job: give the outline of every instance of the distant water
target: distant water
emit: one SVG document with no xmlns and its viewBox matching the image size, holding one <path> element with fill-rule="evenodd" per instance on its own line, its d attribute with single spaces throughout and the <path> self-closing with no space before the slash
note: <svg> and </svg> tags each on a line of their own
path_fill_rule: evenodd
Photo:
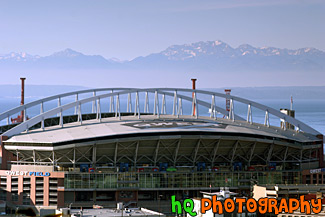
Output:
<svg viewBox="0 0 325 217">
<path fill-rule="evenodd" d="M 321 133 L 325 135 L 325 100 L 316 100 L 296 99 L 294 101 L 293 108 L 296 112 L 296 118 L 301 121 L 312 127 Z M 256 102 L 269 106 L 277 110 L 281 108 L 290 108 L 290 101 L 281 99 L 280 100 L 270 99 L 257 99 Z M 2 97 L 0 100 L 0 113 L 6 111 L 19 105 L 21 99 L 17 98 L 6 98 Z M 244 118 L 246 118 L 247 114 L 247 106 L 235 102 L 235 112 Z M 264 123 L 264 117 L 265 113 L 263 111 L 255 110 L 253 108 L 253 121 L 255 122 Z M 101 112 L 107 112 L 109 107 L 109 102 L 108 98 L 101 101 Z M 191 102 L 183 102 L 183 108 L 184 114 L 191 114 Z M 39 113 L 40 108 L 38 106 L 27 111 L 27 116 L 33 116 Z M 45 111 L 55 107 L 58 102 L 56 101 L 52 101 L 44 104 Z M 279 126 L 281 122 L 277 118 L 270 116 L 271 125 Z M 83 106 L 82 109 L 83 113 L 91 112 L 91 102 Z M 167 109 L 170 113 L 172 109 L 172 99 L 167 97 Z M 200 115 L 209 115 L 207 108 L 199 107 L 199 111 Z M 225 109 L 225 102 L 226 101 L 222 100 L 217 101 L 217 105 Z M 72 98 L 63 99 L 61 104 L 71 102 L 75 99 L 71 97 Z M 121 98 L 121 111 L 125 110 L 123 101 L 127 101 L 125 98 Z M 26 98 L 25 103 L 36 100 L 38 98 Z M 71 109 L 71 110 L 64 112 L 64 115 L 73 113 L 75 109 Z M 153 107 L 153 102 L 149 102 L 150 104 L 150 110 L 152 113 Z M 6 124 L 6 119 L 0 122 L 1 126 L 2 125 Z M 141 110 L 143 112 L 143 104 Z M 220 114 L 219 117 L 223 117 Z"/>
<path fill-rule="evenodd" d="M 323 134 L 325 134 L 325 100 L 319 100 L 313 99 L 311 100 L 302 99 L 298 100 L 294 100 L 293 108 L 295 111 L 295 118 L 303 122 L 312 127 L 318 131 Z M 258 102 L 278 110 L 281 108 L 290 108 L 290 104 L 289 100 L 269 100 L 265 99 L 267 100 L 255 100 Z"/>
</svg>

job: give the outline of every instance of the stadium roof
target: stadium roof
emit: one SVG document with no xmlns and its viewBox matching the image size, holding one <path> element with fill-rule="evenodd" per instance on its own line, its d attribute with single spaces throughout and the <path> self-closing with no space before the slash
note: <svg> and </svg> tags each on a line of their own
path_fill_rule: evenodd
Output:
<svg viewBox="0 0 325 217">
<path fill-rule="evenodd" d="M 292 130 L 282 130 L 281 128 L 254 124 L 250 124 L 245 121 L 238 121 L 234 122 L 226 119 L 220 119 L 213 121 L 209 117 L 196 119 L 191 116 L 180 116 L 178 119 L 171 115 L 162 115 L 159 119 L 153 115 L 143 115 L 140 121 L 137 117 L 131 116 L 126 116 L 119 120 L 115 117 L 102 119 L 100 123 L 98 120 L 92 120 L 84 121 L 82 125 L 75 123 L 66 124 L 64 128 L 57 126 L 48 128 L 44 131 L 40 129 L 33 130 L 13 136 L 9 140 L 4 141 L 7 149 L 12 145 L 26 144 L 36 144 L 48 146 L 57 146 L 65 144 L 82 142 L 92 140 L 103 140 L 129 137 L 146 136 L 155 135 L 153 136 L 176 135 L 189 135 L 198 134 L 216 136 L 234 136 L 251 137 L 259 139 L 278 139 L 301 143 L 317 141 L 320 140 L 315 136 L 310 134 L 299 132 Z"/>
</svg>

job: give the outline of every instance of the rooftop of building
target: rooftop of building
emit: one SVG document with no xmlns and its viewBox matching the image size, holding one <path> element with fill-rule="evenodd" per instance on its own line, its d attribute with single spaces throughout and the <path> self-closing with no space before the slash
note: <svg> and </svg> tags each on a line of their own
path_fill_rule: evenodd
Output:
<svg viewBox="0 0 325 217">
<path fill-rule="evenodd" d="M 36 144 L 40 146 L 57 146 L 65 144 L 83 142 L 91 140 L 103 140 L 145 135 L 146 136 L 162 136 L 170 134 L 189 134 L 193 135 L 198 134 L 224 136 L 253 137 L 259 139 L 272 139 L 284 140 L 294 142 L 306 143 L 320 140 L 316 136 L 309 134 L 288 129 L 284 130 L 278 127 L 271 126 L 267 127 L 262 124 L 251 124 L 245 121 L 238 121 L 234 122 L 227 119 L 220 119 L 214 120 L 208 117 L 201 117 L 198 119 L 192 116 L 181 116 L 178 118 L 172 115 L 162 115 L 158 118 L 153 115 L 143 115 L 140 120 L 135 116 L 122 116 L 120 120 L 114 117 L 104 118 L 99 122 L 98 120 L 89 120 L 85 121 L 81 124 L 77 122 L 65 124 L 64 128 L 57 126 L 48 127 L 46 130 L 37 129 L 22 133 L 14 136 L 5 141 L 6 148 L 8 146 L 24 144 L 25 146 L 29 144 Z"/>
</svg>

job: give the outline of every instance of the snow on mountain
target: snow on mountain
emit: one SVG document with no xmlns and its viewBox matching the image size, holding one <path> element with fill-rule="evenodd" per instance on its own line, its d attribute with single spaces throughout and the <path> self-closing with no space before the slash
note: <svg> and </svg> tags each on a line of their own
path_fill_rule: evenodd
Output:
<svg viewBox="0 0 325 217">
<path fill-rule="evenodd" d="M 73 50 L 69 48 L 66 49 L 62 51 L 56 52 L 49 56 L 56 57 L 63 57 L 72 58 L 80 56 L 85 56 L 85 55 L 79 52 Z"/>
<path fill-rule="evenodd" d="M 113 63 L 123 63 L 128 61 L 117 59 L 119 58 L 116 58 L 114 57 L 107 60 Z"/>
<path fill-rule="evenodd" d="M 226 71 L 277 71 L 281 72 L 286 71 L 325 71 L 325 52 L 312 48 L 302 48 L 294 50 L 271 47 L 255 47 L 248 44 L 244 44 L 234 48 L 222 41 L 218 40 L 214 41 L 202 41 L 194 43 L 181 45 L 173 45 L 158 53 L 151 54 L 144 57 L 139 57 L 129 61 L 122 61 L 116 58 L 106 59 L 99 55 L 87 55 L 69 48 L 45 57 L 35 56 L 25 53 L 12 53 L 0 55 L 0 69 L 25 69 L 39 70 L 54 69 L 95 69 L 126 70 L 130 71 L 135 70 L 162 70 L 185 71 L 209 71 L 213 72 Z"/>
<path fill-rule="evenodd" d="M 324 52 L 321 51 L 314 48 L 303 48 L 296 50 L 283 49 L 272 47 L 265 47 L 257 48 L 247 44 L 240 45 L 238 48 L 233 48 L 227 44 L 219 40 L 215 41 L 199 42 L 190 44 L 178 45 L 174 45 L 169 47 L 165 50 L 159 54 L 166 56 L 170 60 L 184 60 L 197 57 L 206 55 L 220 57 L 236 57 L 248 55 L 263 56 L 286 56 L 309 55 L 324 55 Z"/>
<path fill-rule="evenodd" d="M 225 56 L 230 56 L 234 54 L 234 49 L 232 48 L 227 44 L 221 41 L 210 41 L 206 42 L 199 42 L 190 44 L 180 45 L 174 45 L 161 52 L 160 54 L 165 56 L 170 60 L 184 60 L 189 58 L 198 57 L 206 55 L 215 55 L 220 57 Z"/>
<path fill-rule="evenodd" d="M 12 53 L 0 55 L 0 61 L 16 61 L 21 62 L 30 61 L 34 61 L 40 58 L 40 56 L 36 55 L 31 55 L 24 52 L 18 52 L 20 53 L 14 52 L 10 52 Z"/>
<path fill-rule="evenodd" d="M 203 71 L 218 72 L 231 72 L 235 71 L 239 72 L 259 72 L 266 71 L 270 72 L 275 71 L 282 72 L 291 71 L 289 72 L 308 71 L 325 71 L 325 52 L 312 48 L 303 48 L 295 50 L 286 49 L 271 47 L 256 47 L 246 44 L 241 45 L 235 48 L 219 40 L 213 41 L 199 42 L 181 45 L 174 45 L 159 53 L 151 54 L 147 56 L 137 58 L 129 62 L 128 65 L 132 65 L 137 69 L 141 69 L 146 70 L 155 68 L 160 69 L 180 71 L 192 71 L 199 72 Z"/>
</svg>

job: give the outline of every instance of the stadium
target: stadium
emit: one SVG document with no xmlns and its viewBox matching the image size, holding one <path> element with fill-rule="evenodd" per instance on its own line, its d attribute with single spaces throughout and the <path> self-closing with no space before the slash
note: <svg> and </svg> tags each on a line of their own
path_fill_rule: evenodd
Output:
<svg viewBox="0 0 325 217">
<path fill-rule="evenodd" d="M 323 183 L 323 177 L 312 180 L 312 171 L 323 167 L 323 136 L 319 132 L 291 116 L 291 110 L 284 110 L 287 114 L 264 105 L 232 95 L 205 90 L 172 88 L 104 88 L 71 92 L 37 100 L 12 109 L 0 114 L 0 120 L 8 123 L 1 126 L 1 189 L 0 199 L 14 206 L 93 207 L 94 204 L 109 207 L 115 207 L 117 202 L 124 202 L 125 206 L 140 206 L 159 211 L 170 212 L 170 199 L 173 194 L 179 199 L 199 196 L 201 191 L 216 191 L 223 187 L 228 187 L 233 191 L 249 197 L 253 185 L 292 184 L 304 184 Z M 9 121 L 19 113 L 21 121 Z M 57 104 L 46 110 L 46 105 L 51 102 Z M 245 115 L 237 111 L 245 109 Z"/>
</svg>

